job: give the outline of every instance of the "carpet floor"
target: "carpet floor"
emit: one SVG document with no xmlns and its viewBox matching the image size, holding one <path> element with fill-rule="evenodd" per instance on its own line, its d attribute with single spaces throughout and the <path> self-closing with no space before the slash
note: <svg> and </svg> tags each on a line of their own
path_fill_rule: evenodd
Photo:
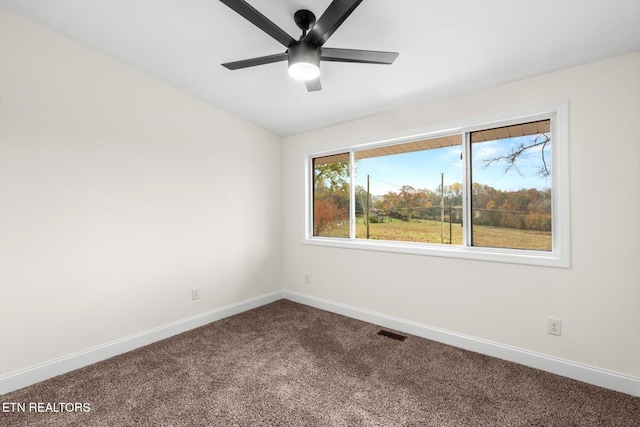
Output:
<svg viewBox="0 0 640 427">
<path fill-rule="evenodd" d="M 126 426 L 130 425 L 179 426 L 640 426 L 640 398 L 586 384 L 527 367 L 409 335 L 403 342 L 377 333 L 381 327 L 285 300 L 281 300 L 207 325 L 130 352 L 1 396 L 0 424 L 12 426 Z"/>
</svg>

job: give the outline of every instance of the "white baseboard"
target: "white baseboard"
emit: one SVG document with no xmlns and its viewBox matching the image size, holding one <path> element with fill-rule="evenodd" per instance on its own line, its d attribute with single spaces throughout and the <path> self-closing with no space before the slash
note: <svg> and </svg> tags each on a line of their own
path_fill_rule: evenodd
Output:
<svg viewBox="0 0 640 427">
<path fill-rule="evenodd" d="M 381 326 L 443 343 L 468 350 L 531 367 L 601 387 L 640 397 L 640 378 L 630 376 L 522 349 L 445 330 L 367 310 L 315 297 L 292 291 L 285 290 L 283 295 L 286 299 Z"/>
<path fill-rule="evenodd" d="M 114 341 L 18 371 L 0 376 L 0 394 L 4 394 L 27 386 L 80 368 L 164 339 L 213 322 L 278 300 L 283 298 L 283 291 L 278 291 L 256 297 L 203 313 Z"/>
</svg>

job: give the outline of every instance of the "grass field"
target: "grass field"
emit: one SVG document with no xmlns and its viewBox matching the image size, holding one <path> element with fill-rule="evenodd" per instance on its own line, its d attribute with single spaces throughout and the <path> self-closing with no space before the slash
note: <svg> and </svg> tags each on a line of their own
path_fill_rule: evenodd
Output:
<svg viewBox="0 0 640 427">
<path fill-rule="evenodd" d="M 474 246 L 484 246 L 520 249 L 551 250 L 551 233 L 527 230 L 522 230 L 500 227 L 475 225 L 474 230 Z M 370 224 L 370 239 L 381 240 L 432 243 L 442 243 L 441 234 L 441 222 L 429 220 L 419 220 L 403 221 L 395 219 L 390 222 Z M 463 240 L 463 227 L 459 224 L 451 224 L 451 229 L 448 223 L 444 223 L 444 244 L 461 245 Z M 326 236 L 339 237 L 349 237 L 349 226 L 346 222 L 332 231 Z M 362 218 L 356 218 L 356 238 L 366 239 L 366 224 Z"/>
</svg>

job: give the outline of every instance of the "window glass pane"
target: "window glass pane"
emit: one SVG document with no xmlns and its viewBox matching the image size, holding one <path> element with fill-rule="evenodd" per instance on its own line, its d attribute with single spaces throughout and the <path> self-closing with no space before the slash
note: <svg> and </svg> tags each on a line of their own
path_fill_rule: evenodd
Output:
<svg viewBox="0 0 640 427">
<path fill-rule="evenodd" d="M 313 235 L 331 237 L 350 237 L 349 216 L 350 193 L 349 158 L 349 153 L 342 153 L 313 159 Z"/>
<path fill-rule="evenodd" d="M 534 122 L 484 130 L 471 133 L 472 152 L 472 186 L 471 190 L 472 212 L 472 245 L 501 248 L 543 250 L 550 251 L 552 247 L 551 222 L 551 144 L 550 119 Z"/>
<path fill-rule="evenodd" d="M 442 137 L 364 150 L 355 151 L 356 168 L 355 187 L 356 238 L 395 241 L 453 244 L 462 244 L 462 190 L 461 135 Z"/>
</svg>

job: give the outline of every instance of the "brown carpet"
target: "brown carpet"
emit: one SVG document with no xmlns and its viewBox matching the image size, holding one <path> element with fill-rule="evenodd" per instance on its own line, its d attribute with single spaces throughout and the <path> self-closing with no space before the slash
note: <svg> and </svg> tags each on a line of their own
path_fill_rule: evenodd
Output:
<svg viewBox="0 0 640 427">
<path fill-rule="evenodd" d="M 533 369 L 413 336 L 401 341 L 377 334 L 380 327 L 285 300 L 280 301 L 231 317 L 52 379 L 0 396 L 2 403 L 24 403 L 26 411 L 1 412 L 0 424 L 15 426 L 60 426 L 65 425 L 114 426 L 141 425 L 206 426 L 617 426 L 638 426 L 640 422 L 640 399 Z M 64 412 L 75 407 L 60 403 L 89 403 L 89 411 Z M 29 404 L 41 402 L 40 410 L 63 410 L 59 412 L 29 412 Z"/>
</svg>

